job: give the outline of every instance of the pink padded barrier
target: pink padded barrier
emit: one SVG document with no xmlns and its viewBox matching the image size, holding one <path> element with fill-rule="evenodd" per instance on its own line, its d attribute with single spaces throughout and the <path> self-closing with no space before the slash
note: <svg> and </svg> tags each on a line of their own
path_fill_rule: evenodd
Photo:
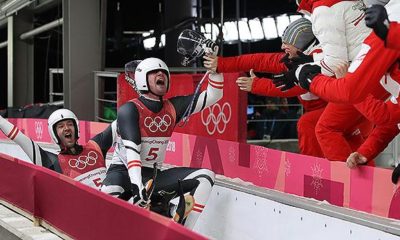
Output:
<svg viewBox="0 0 400 240">
<path fill-rule="evenodd" d="M 6 155 L 0 154 L 0 198 L 17 207 L 22 209 L 36 217 L 40 218 L 74 239 L 94 239 L 98 240 L 121 239 L 206 239 L 202 236 L 187 229 L 169 219 L 92 189 L 73 180 L 50 170 L 17 160 Z"/>
</svg>

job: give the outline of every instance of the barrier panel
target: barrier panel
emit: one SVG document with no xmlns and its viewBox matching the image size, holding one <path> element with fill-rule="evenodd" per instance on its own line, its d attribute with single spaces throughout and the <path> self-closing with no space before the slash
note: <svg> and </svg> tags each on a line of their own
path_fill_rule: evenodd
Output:
<svg viewBox="0 0 400 240">
<path fill-rule="evenodd" d="M 217 103 L 212 106 L 205 109 L 201 112 L 190 117 L 186 125 L 182 127 L 176 127 L 174 131 L 178 132 L 222 139 L 240 142 L 245 142 L 247 135 L 247 95 L 244 91 L 240 91 L 236 84 L 236 79 L 241 75 L 238 73 L 224 74 L 224 94 L 222 99 Z M 170 90 L 167 94 L 165 98 L 176 96 L 193 94 L 197 85 L 205 74 L 172 74 Z M 138 96 L 124 78 L 124 74 L 119 74 L 117 82 L 117 107 L 121 106 L 127 101 Z M 206 90 L 207 81 L 203 81 L 202 90 Z"/>
<path fill-rule="evenodd" d="M 175 133 L 170 141 L 166 158 L 166 163 L 180 166 L 203 167 L 211 169 L 217 173 L 232 178 L 239 178 L 259 186 L 301 196 L 327 201 L 333 205 L 345 207 L 385 217 L 400 219 L 400 191 L 398 186 L 392 184 L 391 179 L 392 170 L 366 166 L 350 169 L 342 162 L 335 162 L 324 159 L 276 150 L 240 143 L 197 136 Z"/>
<path fill-rule="evenodd" d="M 0 153 L 0 198 L 45 221 L 74 239 L 125 239 L 129 238 L 140 239 L 207 239 L 202 236 L 187 229 L 171 220 L 149 211 L 138 207 L 95 190 L 71 179 L 50 170 L 27 163 Z"/>
<path fill-rule="evenodd" d="M 179 166 L 204 167 L 212 169 L 217 173 L 233 178 L 237 178 L 254 183 L 255 185 L 288 193 L 327 201 L 332 204 L 366 212 L 385 217 L 400 219 L 400 189 L 391 183 L 391 176 L 392 170 L 365 166 L 350 170 L 343 162 L 333 162 L 323 159 L 275 150 L 253 145 L 179 133 L 174 133 L 167 148 L 166 162 Z M 47 126 L 46 120 L 36 119 L 11 119 L 22 131 L 35 140 L 45 142 L 51 142 L 47 130 L 42 127 Z M 80 121 L 81 135 L 80 141 L 83 143 L 105 128 L 107 124 Z M 5 138 L 4 134 L 0 134 L 0 138 Z M 22 175 L 31 176 L 27 173 Z"/>
</svg>

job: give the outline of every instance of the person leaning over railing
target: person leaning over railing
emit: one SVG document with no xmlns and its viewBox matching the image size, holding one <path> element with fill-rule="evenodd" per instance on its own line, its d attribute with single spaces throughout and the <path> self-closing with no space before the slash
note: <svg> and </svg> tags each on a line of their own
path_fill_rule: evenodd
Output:
<svg viewBox="0 0 400 240">
<path fill-rule="evenodd" d="M 321 71 L 316 65 L 303 65 L 296 70 L 296 78 L 294 81 L 304 88 L 333 102 L 357 104 L 369 98 L 370 102 L 367 110 L 363 114 L 367 115 L 376 125 L 373 131 L 363 145 L 355 152 L 349 155 L 347 159 L 347 165 L 352 168 L 370 161 L 386 148 L 386 147 L 399 132 L 398 124 L 400 121 L 399 93 L 400 75 L 400 51 L 385 47 L 384 43 L 381 38 L 374 31 L 364 40 L 362 49 L 358 54 L 356 60 L 350 65 L 348 74 L 341 78 L 337 79 L 319 74 Z M 400 12 L 395 10 L 400 9 L 400 2 L 391 0 L 386 6 L 386 9 L 391 9 L 389 16 L 393 21 L 400 21 Z M 370 99 L 371 94 L 382 87 L 393 96 L 388 101 L 384 102 L 378 99 Z M 392 175 L 392 181 L 396 183 L 400 175 L 400 165 L 398 165 Z M 370 20 L 369 11 L 367 11 L 366 24 Z"/>
<path fill-rule="evenodd" d="M 282 48 L 286 53 L 264 53 L 250 54 L 234 57 L 219 57 L 215 60 L 206 58 L 205 66 L 210 67 L 219 72 L 227 72 L 250 71 L 250 77 L 241 77 L 237 79 L 237 84 L 241 90 L 260 95 L 278 97 L 298 97 L 299 101 L 304 107 L 305 112 L 300 118 L 297 125 L 300 153 L 318 157 L 324 157 L 315 135 L 315 126 L 319 119 L 327 103 L 315 95 L 296 86 L 289 90 L 277 88 L 270 79 L 256 77 L 252 71 L 280 74 L 296 66 L 305 62 L 303 59 L 318 59 L 321 55 L 321 49 L 312 31 L 311 22 L 305 18 L 301 18 L 291 23 L 286 29 L 282 37 Z M 346 138 L 354 150 L 362 143 L 363 137 L 358 134 L 354 135 L 353 132 L 359 132 L 357 125 L 354 129 L 351 129 L 346 132 Z M 370 130 L 371 126 L 366 120 L 361 123 L 366 126 L 360 132 L 368 134 Z M 278 75 L 277 79 L 281 78 Z"/>
<path fill-rule="evenodd" d="M 25 135 L 15 126 L 4 118 L 0 116 L 0 130 L 10 139 L 18 144 L 27 155 L 32 163 L 52 170 L 72 178 L 84 184 L 99 190 L 104 179 L 106 171 L 105 161 L 106 153 L 113 144 L 113 140 L 116 136 L 116 123 L 114 122 L 107 127 L 104 131 L 96 135 L 84 145 L 78 145 L 79 134 L 79 123 L 77 118 L 73 112 L 67 109 L 60 109 L 53 112 L 48 119 L 48 128 L 49 134 L 54 142 L 59 145 L 61 152 L 57 154 L 44 150 L 35 142 Z"/>
</svg>

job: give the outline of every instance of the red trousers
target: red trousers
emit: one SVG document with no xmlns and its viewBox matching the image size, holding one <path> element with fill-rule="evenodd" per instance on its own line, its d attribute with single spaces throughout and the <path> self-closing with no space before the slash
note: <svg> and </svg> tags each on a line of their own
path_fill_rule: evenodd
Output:
<svg viewBox="0 0 400 240">
<path fill-rule="evenodd" d="M 325 108 L 321 108 L 313 111 L 307 112 L 301 116 L 299 120 L 297 125 L 299 144 L 300 153 L 306 155 L 318 157 L 325 157 L 324 153 L 317 138 L 316 131 L 316 126 L 320 126 L 319 131 L 323 132 L 321 127 L 326 126 L 326 124 L 324 124 L 324 120 L 322 120 L 322 124 L 318 125 L 320 118 L 322 114 L 325 110 Z M 347 128 L 349 129 L 345 131 L 339 139 L 341 142 L 340 144 L 344 145 L 347 149 L 347 151 L 339 152 L 340 158 L 350 152 L 343 161 L 345 161 L 350 153 L 356 151 L 359 146 L 363 143 L 365 138 L 369 135 L 373 128 L 373 126 L 368 120 L 361 116 L 359 120 L 352 125 Z M 324 145 L 324 150 L 328 153 L 330 157 L 337 157 L 332 154 L 338 152 L 330 148 L 327 148 L 331 145 L 327 143 L 325 147 Z M 327 138 L 323 138 L 322 141 L 324 140 Z M 327 115 L 326 113 L 324 119 Z"/>
<path fill-rule="evenodd" d="M 299 148 L 301 154 L 324 158 L 324 155 L 316 138 L 315 131 L 315 127 L 321 115 L 325 108 L 321 108 L 316 110 L 315 110 L 304 113 L 299 119 L 297 125 Z"/>
</svg>

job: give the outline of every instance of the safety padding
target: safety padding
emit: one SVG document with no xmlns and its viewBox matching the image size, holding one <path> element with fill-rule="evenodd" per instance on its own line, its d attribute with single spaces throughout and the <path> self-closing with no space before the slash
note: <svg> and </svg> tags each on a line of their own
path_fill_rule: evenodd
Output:
<svg viewBox="0 0 400 240">
<path fill-rule="evenodd" d="M 0 154 L 0 199 L 5 201 L 45 221 L 57 229 L 74 239 L 132 239 L 200 239 L 207 239 L 189 230 L 169 219 L 98 191 L 50 170 L 15 159 L 6 155 Z"/>
<path fill-rule="evenodd" d="M 362 211 L 385 217 L 400 219 L 400 191 L 399 186 L 393 185 L 391 181 L 392 170 L 375 167 L 363 166 L 353 169 L 347 168 L 344 162 L 329 161 L 325 159 L 281 151 L 258 146 L 197 136 L 175 133 L 170 140 L 166 157 L 166 163 L 181 166 L 200 167 L 212 169 L 216 173 L 232 178 L 239 178 L 244 181 L 253 183 L 255 185 L 288 193 L 328 202 L 334 205 Z"/>
</svg>

